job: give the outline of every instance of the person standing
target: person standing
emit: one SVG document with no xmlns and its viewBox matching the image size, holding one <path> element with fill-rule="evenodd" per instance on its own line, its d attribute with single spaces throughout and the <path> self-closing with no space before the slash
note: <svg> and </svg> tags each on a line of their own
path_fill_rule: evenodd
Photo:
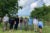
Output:
<svg viewBox="0 0 50 33">
<path fill-rule="evenodd" d="M 9 18 L 7 14 L 3 17 L 3 31 L 7 30 L 8 28 Z"/>
<path fill-rule="evenodd" d="M 30 30 L 31 29 L 32 30 L 33 19 L 30 17 L 28 21 L 29 29 Z"/>
<path fill-rule="evenodd" d="M 15 19 L 15 24 L 14 29 L 17 30 L 19 22 L 19 18 L 17 14 L 17 17 Z"/>
<path fill-rule="evenodd" d="M 13 30 L 14 22 L 14 18 L 12 17 L 11 16 L 9 20 L 10 28 L 11 32 Z"/>
<path fill-rule="evenodd" d="M 23 22 L 24 20 L 24 24 L 25 30 L 27 30 L 28 24 L 27 26 L 28 20 L 27 18 L 24 18 Z"/>
<path fill-rule="evenodd" d="M 23 18 L 21 16 L 20 21 L 20 30 L 22 30 L 22 27 L 23 23 L 22 25 L 23 21 Z"/>
<path fill-rule="evenodd" d="M 39 33 L 42 33 L 43 23 L 43 21 L 41 20 L 39 20 L 38 25 L 39 29 Z"/>
<path fill-rule="evenodd" d="M 38 21 L 37 17 L 34 17 L 33 22 L 34 27 L 34 31 L 37 32 L 38 25 Z"/>
</svg>

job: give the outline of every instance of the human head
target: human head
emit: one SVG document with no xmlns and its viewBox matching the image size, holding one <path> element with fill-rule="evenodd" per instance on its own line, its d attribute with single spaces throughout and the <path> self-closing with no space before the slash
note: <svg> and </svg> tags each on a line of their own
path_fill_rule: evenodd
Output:
<svg viewBox="0 0 50 33">
<path fill-rule="evenodd" d="M 36 15 L 34 18 L 37 19 Z"/>
</svg>

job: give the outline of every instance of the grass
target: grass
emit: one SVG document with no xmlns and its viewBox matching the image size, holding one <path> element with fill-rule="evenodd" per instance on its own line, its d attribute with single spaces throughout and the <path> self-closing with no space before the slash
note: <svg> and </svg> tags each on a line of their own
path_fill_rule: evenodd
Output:
<svg viewBox="0 0 50 33">
<path fill-rule="evenodd" d="M 0 33 L 35 33 L 34 31 L 26 31 L 22 30 L 22 32 L 20 30 L 16 30 L 15 32 L 15 30 L 11 32 L 7 31 L 3 32 L 1 27 L 3 26 L 0 26 Z M 50 26 L 45 26 L 42 31 L 44 32 L 42 33 L 50 33 Z"/>
<path fill-rule="evenodd" d="M 0 33 L 34 33 L 34 31 L 27 31 L 21 30 L 23 31 L 17 30 L 15 30 L 11 32 L 7 31 L 3 32 L 4 31 L 0 30 Z"/>
<path fill-rule="evenodd" d="M 3 32 L 1 28 L 0 29 L 0 33 L 35 33 L 34 31 L 26 31 L 22 30 L 22 32 L 20 32 L 20 30 L 15 31 L 15 30 L 11 32 L 7 31 Z M 50 26 L 45 26 L 43 29 L 43 33 L 50 33 Z"/>
<path fill-rule="evenodd" d="M 43 29 L 43 33 L 50 33 L 50 26 L 45 26 Z"/>
</svg>

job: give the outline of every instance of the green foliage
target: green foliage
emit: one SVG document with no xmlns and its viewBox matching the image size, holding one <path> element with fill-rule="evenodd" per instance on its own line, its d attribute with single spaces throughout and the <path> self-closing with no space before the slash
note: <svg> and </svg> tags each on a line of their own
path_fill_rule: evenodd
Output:
<svg viewBox="0 0 50 33">
<path fill-rule="evenodd" d="M 13 14 L 14 10 L 17 14 L 18 7 L 17 9 L 18 5 L 18 1 L 16 0 L 0 0 L 0 15 L 3 16 L 6 14 Z M 15 8 L 15 6 L 16 6 L 16 7 Z M 13 11 L 12 12 L 12 10 L 13 10 Z"/>
<path fill-rule="evenodd" d="M 50 20 L 49 17 L 50 19 L 49 14 L 50 16 L 50 6 L 46 6 L 44 5 L 43 7 L 39 7 L 34 9 L 31 13 L 31 17 L 38 16 L 36 17 L 41 18 L 45 20 Z"/>
</svg>

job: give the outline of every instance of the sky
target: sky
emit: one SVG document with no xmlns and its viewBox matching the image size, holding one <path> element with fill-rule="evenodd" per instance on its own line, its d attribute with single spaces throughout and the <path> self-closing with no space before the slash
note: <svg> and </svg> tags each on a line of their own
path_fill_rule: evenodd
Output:
<svg viewBox="0 0 50 33">
<path fill-rule="evenodd" d="M 50 0 L 43 0 L 46 4 L 48 7 L 50 4 Z"/>
<path fill-rule="evenodd" d="M 18 10 L 18 15 L 21 16 L 30 16 L 31 11 L 34 10 L 35 7 L 39 7 L 40 6 L 41 7 L 44 2 L 46 6 L 47 4 L 47 6 L 50 5 L 50 0 L 19 0 L 18 3 L 18 5 L 23 7 L 23 8 Z"/>
</svg>

